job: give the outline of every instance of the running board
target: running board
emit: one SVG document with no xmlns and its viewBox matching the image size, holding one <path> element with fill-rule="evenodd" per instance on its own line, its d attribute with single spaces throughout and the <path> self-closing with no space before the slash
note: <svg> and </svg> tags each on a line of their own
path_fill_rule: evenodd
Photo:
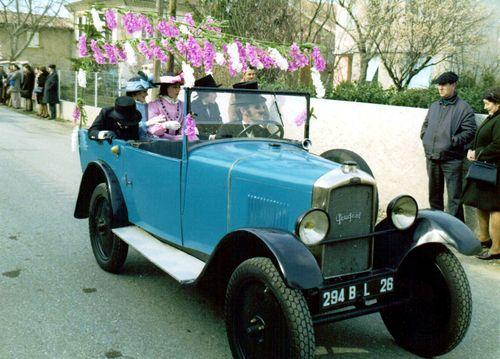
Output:
<svg viewBox="0 0 500 359">
<path fill-rule="evenodd" d="M 162 270 L 182 284 L 189 284 L 194 282 L 198 277 L 205 266 L 204 262 L 180 250 L 160 241 L 139 227 L 131 225 L 126 227 L 116 228 L 112 230 L 115 235 L 134 248 Z"/>
</svg>

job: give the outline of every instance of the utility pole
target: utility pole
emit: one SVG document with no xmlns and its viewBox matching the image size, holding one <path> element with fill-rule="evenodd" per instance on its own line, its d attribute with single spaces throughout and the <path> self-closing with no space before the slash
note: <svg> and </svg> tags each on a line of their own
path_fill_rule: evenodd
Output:
<svg viewBox="0 0 500 359">
<path fill-rule="evenodd" d="M 176 17 L 177 2 L 177 0 L 169 0 L 168 16 L 171 17 Z M 167 71 L 172 72 L 174 71 L 174 65 L 175 61 L 173 53 L 169 53 L 168 60 Z"/>
</svg>

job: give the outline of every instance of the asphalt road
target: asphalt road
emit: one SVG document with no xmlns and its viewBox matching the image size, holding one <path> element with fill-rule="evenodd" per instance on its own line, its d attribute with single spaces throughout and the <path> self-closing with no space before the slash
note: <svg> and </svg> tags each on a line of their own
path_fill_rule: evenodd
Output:
<svg viewBox="0 0 500 359">
<path fill-rule="evenodd" d="M 131 249 L 123 273 L 115 276 L 103 271 L 95 263 L 89 243 L 87 221 L 72 218 L 81 172 L 77 153 L 70 151 L 72 125 L 65 123 L 37 119 L 2 107 L 0 111 L 0 359 L 29 358 L 230 358 L 221 305 L 207 293 L 183 287 Z M 469 278 L 473 294 L 474 308 L 472 324 L 463 342 L 444 358 L 500 358 L 498 339 L 500 335 L 499 312 L 500 268 L 497 263 L 484 263 L 472 258 L 460 256 Z M 377 314 L 317 328 L 317 358 L 411 358 L 416 357 L 397 347 Z"/>
</svg>

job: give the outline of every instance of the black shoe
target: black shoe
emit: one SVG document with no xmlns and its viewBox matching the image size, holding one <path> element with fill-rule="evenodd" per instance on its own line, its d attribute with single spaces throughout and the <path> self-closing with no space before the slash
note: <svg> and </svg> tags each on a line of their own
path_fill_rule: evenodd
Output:
<svg viewBox="0 0 500 359">
<path fill-rule="evenodd" d="M 490 252 L 486 251 L 480 255 L 479 255 L 475 257 L 482 260 L 491 260 L 500 259 L 500 253 L 493 254 L 489 254 L 489 253 Z"/>
<path fill-rule="evenodd" d="M 492 244 L 492 240 L 490 239 L 489 239 L 485 241 L 481 241 L 481 247 L 483 248 L 487 248 L 487 249 L 491 248 Z"/>
</svg>

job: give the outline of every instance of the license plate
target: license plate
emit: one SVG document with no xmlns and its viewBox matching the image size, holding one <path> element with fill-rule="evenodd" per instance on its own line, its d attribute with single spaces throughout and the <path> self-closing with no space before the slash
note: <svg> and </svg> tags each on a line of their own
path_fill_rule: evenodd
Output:
<svg viewBox="0 0 500 359">
<path fill-rule="evenodd" d="M 323 310 L 352 304 L 361 298 L 369 299 L 377 296 L 392 293 L 395 289 L 394 280 L 393 276 L 386 276 L 355 283 L 323 289 L 320 293 L 320 308 Z"/>
</svg>

